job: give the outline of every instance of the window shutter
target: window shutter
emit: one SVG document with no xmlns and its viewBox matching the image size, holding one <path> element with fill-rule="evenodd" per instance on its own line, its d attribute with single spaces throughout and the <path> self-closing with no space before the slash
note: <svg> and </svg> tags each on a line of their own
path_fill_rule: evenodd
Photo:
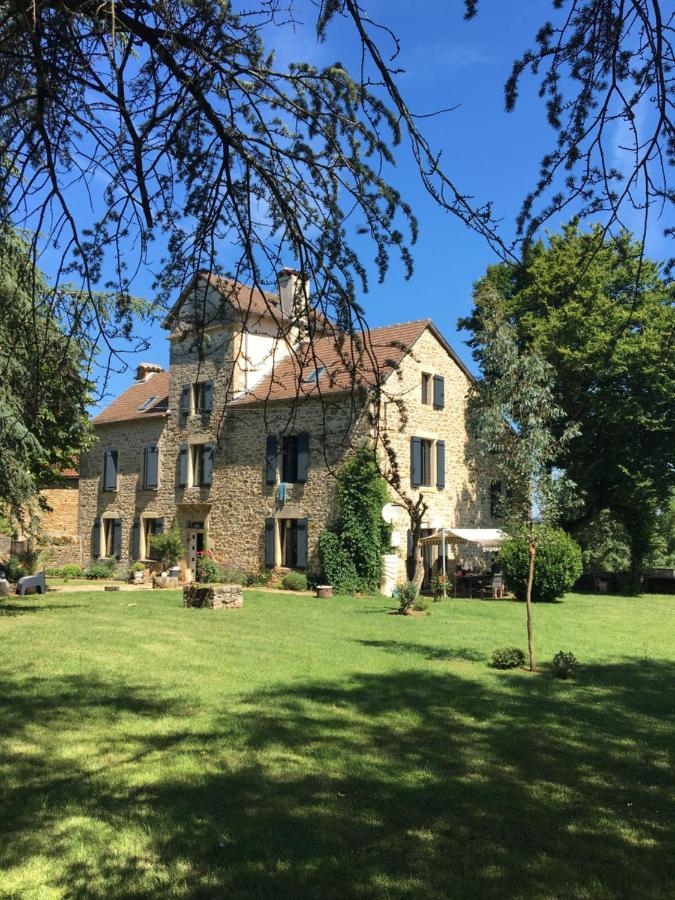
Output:
<svg viewBox="0 0 675 900">
<path fill-rule="evenodd" d="M 92 534 L 92 557 L 96 559 L 100 557 L 101 524 L 100 518 L 96 518 L 94 522 Z"/>
<path fill-rule="evenodd" d="M 113 556 L 119 559 L 121 555 L 122 525 L 122 519 L 115 519 L 113 527 Z"/>
<path fill-rule="evenodd" d="M 265 566 L 275 566 L 275 518 L 267 518 L 265 521 Z"/>
<path fill-rule="evenodd" d="M 204 383 L 203 404 L 203 412 L 211 412 L 213 408 L 213 380 L 208 380 Z"/>
<path fill-rule="evenodd" d="M 436 487 L 442 490 L 445 486 L 445 442 L 440 440 L 436 444 Z"/>
<path fill-rule="evenodd" d="M 182 387 L 181 400 L 181 411 L 183 415 L 188 416 L 190 413 L 191 386 L 189 384 Z"/>
<path fill-rule="evenodd" d="M 266 484 L 273 485 L 276 483 L 277 475 L 277 456 L 278 452 L 276 435 L 267 435 L 266 444 Z"/>
<path fill-rule="evenodd" d="M 116 450 L 108 450 L 105 452 L 104 463 L 104 489 L 113 491 L 117 489 L 117 465 L 118 455 Z"/>
<path fill-rule="evenodd" d="M 182 445 L 179 452 L 178 471 L 178 487 L 184 487 L 187 485 L 188 469 L 188 454 L 189 450 L 187 445 Z"/>
<path fill-rule="evenodd" d="M 309 435 L 306 433 L 297 434 L 297 481 L 303 483 L 307 481 L 309 464 Z"/>
<path fill-rule="evenodd" d="M 297 550 L 297 567 L 303 569 L 307 569 L 308 555 L 308 520 L 305 518 L 296 520 Z"/>
<path fill-rule="evenodd" d="M 422 446 L 421 439 L 417 437 L 411 437 L 411 483 L 412 487 L 420 487 L 422 478 Z"/>
<path fill-rule="evenodd" d="M 132 527 L 132 559 L 140 559 L 140 531 L 141 523 L 139 518 L 135 518 Z"/>
<path fill-rule="evenodd" d="M 159 451 L 157 445 L 150 445 L 144 449 L 144 466 L 145 472 L 144 487 L 148 489 L 156 489 L 158 486 L 158 461 Z"/>
<path fill-rule="evenodd" d="M 163 534 L 164 530 L 164 517 L 160 517 L 155 519 L 155 534 L 158 535 Z"/>
<path fill-rule="evenodd" d="M 212 484 L 214 447 L 212 444 L 205 444 L 203 447 L 203 456 L 202 477 L 201 486 L 209 486 Z"/>
<path fill-rule="evenodd" d="M 441 376 L 434 376 L 433 382 L 434 396 L 434 407 L 438 409 L 444 409 L 444 378 Z"/>
</svg>

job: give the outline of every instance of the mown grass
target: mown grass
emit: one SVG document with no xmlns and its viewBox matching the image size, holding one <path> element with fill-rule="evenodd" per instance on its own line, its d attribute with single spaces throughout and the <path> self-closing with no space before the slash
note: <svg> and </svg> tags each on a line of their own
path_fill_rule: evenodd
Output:
<svg viewBox="0 0 675 900">
<path fill-rule="evenodd" d="M 674 724 L 675 598 L 570 596 L 562 604 L 534 608 L 539 655 L 544 665 L 558 649 L 572 649 L 585 665 L 576 683 L 558 682 L 547 673 L 496 672 L 486 665 L 494 647 L 514 644 L 524 648 L 524 609 L 520 604 L 460 600 L 434 604 L 430 618 L 389 617 L 383 598 L 327 600 L 248 592 L 242 611 L 183 610 L 176 591 L 111 594 L 95 592 L 12 598 L 0 605 L 0 896 L 22 898 L 155 897 L 301 898 L 673 898 L 675 830 Z"/>
</svg>

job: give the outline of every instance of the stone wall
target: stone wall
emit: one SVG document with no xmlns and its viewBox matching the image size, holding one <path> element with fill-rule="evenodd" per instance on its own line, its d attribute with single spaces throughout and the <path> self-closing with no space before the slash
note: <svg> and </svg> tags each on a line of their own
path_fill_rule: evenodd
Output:
<svg viewBox="0 0 675 900">
<path fill-rule="evenodd" d="M 386 384 L 381 421 L 381 426 L 395 452 L 403 484 L 409 497 L 415 501 L 421 493 L 429 509 L 422 527 L 431 529 L 441 524 L 445 527 L 499 527 L 500 521 L 493 519 L 490 513 L 490 476 L 485 466 L 481 466 L 469 442 L 466 418 L 467 394 L 470 384 L 469 378 L 428 328 L 421 336 L 412 350 Z M 411 436 L 445 441 L 445 487 L 440 489 L 433 485 L 414 489 L 411 484 Z M 422 404 L 422 373 L 444 376 L 444 408 L 436 409 L 432 404 Z M 407 535 L 409 521 L 404 514 L 395 529 L 399 531 L 399 578 L 406 577 Z M 475 556 L 475 549 L 457 546 L 457 558 L 469 563 Z M 406 419 L 404 423 L 396 400 L 403 401 Z"/>
<path fill-rule="evenodd" d="M 49 509 L 43 511 L 40 518 L 42 530 L 49 535 L 69 536 L 75 538 L 78 534 L 78 501 L 79 495 L 78 480 L 74 478 L 69 480 L 63 486 L 43 488 L 40 493 L 48 505 Z"/>
<path fill-rule="evenodd" d="M 232 609 L 243 608 L 243 589 L 241 585 L 229 585 L 205 586 L 197 584 L 193 584 L 183 587 L 183 606 L 187 608 Z"/>
</svg>

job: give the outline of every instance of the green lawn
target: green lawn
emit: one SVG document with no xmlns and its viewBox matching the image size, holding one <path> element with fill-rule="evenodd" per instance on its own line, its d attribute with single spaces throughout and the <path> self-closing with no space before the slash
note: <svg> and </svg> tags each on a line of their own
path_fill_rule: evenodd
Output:
<svg viewBox="0 0 675 900">
<path fill-rule="evenodd" d="M 510 643 L 525 647 L 525 609 L 515 602 L 446 601 L 424 618 L 389 616 L 383 598 L 326 600 L 248 592 L 242 611 L 183 610 L 177 591 L 110 594 L 90 592 L 10 599 L 0 607 L 0 896 L 22 898 L 156 897 L 297 898 L 670 898 L 675 895 L 675 776 L 674 771 L 675 597 L 568 597 L 564 603 L 534 608 L 538 647 L 544 665 L 558 649 L 572 649 L 585 665 L 576 684 L 556 682 L 548 673 L 495 672 L 486 665 L 491 649 Z"/>
</svg>

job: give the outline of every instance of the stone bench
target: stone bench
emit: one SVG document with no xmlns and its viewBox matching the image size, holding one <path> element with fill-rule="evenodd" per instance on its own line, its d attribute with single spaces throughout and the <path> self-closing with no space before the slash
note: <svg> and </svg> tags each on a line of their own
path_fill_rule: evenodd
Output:
<svg viewBox="0 0 675 900">
<path fill-rule="evenodd" d="M 229 609 L 241 608 L 243 604 L 243 587 L 239 585 L 215 585 L 207 586 L 196 583 L 183 587 L 183 606 L 194 608 Z"/>
</svg>

